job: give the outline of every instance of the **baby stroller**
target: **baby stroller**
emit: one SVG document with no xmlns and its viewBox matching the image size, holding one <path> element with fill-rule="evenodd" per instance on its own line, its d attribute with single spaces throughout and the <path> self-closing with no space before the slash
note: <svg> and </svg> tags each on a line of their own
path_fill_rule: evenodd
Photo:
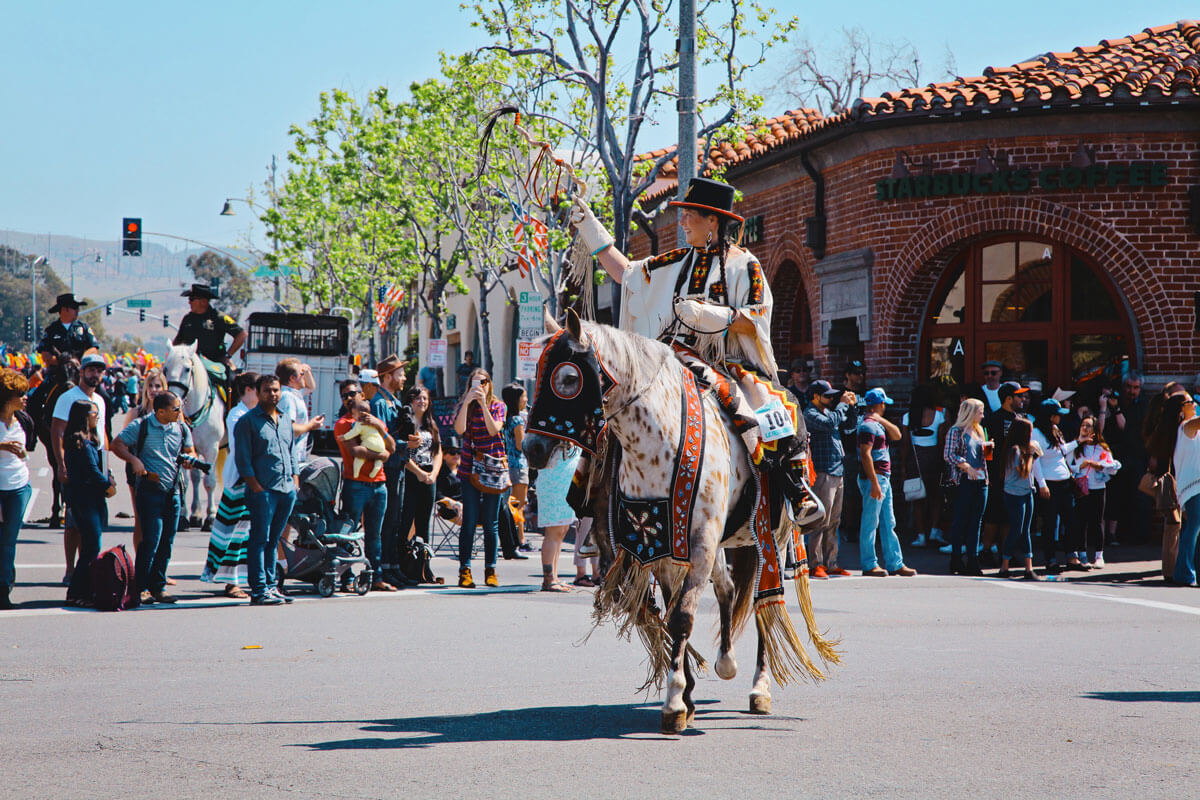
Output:
<svg viewBox="0 0 1200 800">
<path fill-rule="evenodd" d="M 340 583 L 342 590 L 363 595 L 368 592 L 373 581 L 373 572 L 365 555 L 361 531 L 355 531 L 356 522 L 341 516 L 336 510 L 340 481 L 340 468 L 336 462 L 328 458 L 315 458 L 302 468 L 296 504 L 288 523 L 299 533 L 295 542 L 283 541 L 287 569 L 279 570 L 279 584 L 281 588 L 285 579 L 311 582 L 322 597 L 330 597 Z M 356 574 L 356 566 L 362 567 Z"/>
</svg>

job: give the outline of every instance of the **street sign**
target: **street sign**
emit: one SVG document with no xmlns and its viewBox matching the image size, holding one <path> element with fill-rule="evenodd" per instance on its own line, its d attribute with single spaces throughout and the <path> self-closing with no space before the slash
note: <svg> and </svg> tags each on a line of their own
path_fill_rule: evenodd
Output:
<svg viewBox="0 0 1200 800">
<path fill-rule="evenodd" d="M 537 367 L 543 347 L 531 341 L 517 341 L 517 377 L 523 379 L 533 379 L 537 377 Z"/>
<path fill-rule="evenodd" d="M 544 301 L 540 293 L 529 291 L 522 291 L 518 297 L 518 340 L 532 340 L 544 334 Z"/>
<path fill-rule="evenodd" d="M 431 367 L 445 367 L 447 363 L 447 339 L 430 339 L 428 342 L 428 361 L 427 365 Z"/>
<path fill-rule="evenodd" d="M 150 308 L 152 304 L 151 298 L 131 298 L 126 301 L 127 304 L 127 308 Z"/>
</svg>

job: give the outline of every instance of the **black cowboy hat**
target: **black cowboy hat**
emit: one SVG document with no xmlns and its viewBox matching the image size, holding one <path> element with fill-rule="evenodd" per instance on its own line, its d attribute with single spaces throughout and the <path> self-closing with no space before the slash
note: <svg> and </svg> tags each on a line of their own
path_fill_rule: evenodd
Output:
<svg viewBox="0 0 1200 800">
<path fill-rule="evenodd" d="M 694 178 L 689 181 L 688 188 L 682 201 L 671 201 L 668 205 L 696 209 L 722 215 L 733 219 L 739 222 L 744 222 L 744 218 L 732 212 L 735 190 L 731 185 L 722 182 L 704 178 Z"/>
<path fill-rule="evenodd" d="M 57 313 L 64 308 L 71 308 L 78 309 L 82 306 L 87 305 L 86 301 L 81 301 L 75 298 L 74 293 L 58 294 L 55 305 L 48 309 L 48 313 Z"/>
<path fill-rule="evenodd" d="M 218 297 L 209 286 L 202 284 L 197 284 L 193 283 L 190 288 L 181 293 L 181 297 L 186 297 L 190 299 L 205 299 L 214 300 Z"/>
</svg>

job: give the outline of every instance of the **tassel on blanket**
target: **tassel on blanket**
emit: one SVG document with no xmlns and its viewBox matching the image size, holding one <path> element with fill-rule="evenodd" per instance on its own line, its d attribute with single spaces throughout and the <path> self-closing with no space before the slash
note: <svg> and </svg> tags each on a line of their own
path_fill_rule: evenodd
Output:
<svg viewBox="0 0 1200 800">
<path fill-rule="evenodd" d="M 616 627 L 618 636 L 627 640 L 636 632 L 646 651 L 648 659 L 646 680 L 636 691 L 640 693 L 652 689 L 661 690 L 671 667 L 672 643 L 664 618 L 652 610 L 650 602 L 655 576 L 654 570 L 638 563 L 625 552 L 619 550 L 594 598 L 593 625 L 598 627 L 611 617 Z M 696 672 L 707 673 L 709 664 L 689 643 L 685 657 L 690 659 Z M 668 567 L 667 574 L 658 576 L 660 581 L 665 577 L 673 581 L 676 588 L 681 587 L 688 570 Z M 671 597 L 678 597 L 680 593 L 672 590 Z"/>
<path fill-rule="evenodd" d="M 840 652 L 835 648 L 841 641 L 827 639 L 817 628 L 810 589 L 806 551 L 798 528 L 784 515 L 782 525 L 792 525 L 796 553 L 795 586 L 799 605 L 806 624 L 809 637 L 823 663 L 836 665 L 841 663 Z"/>
<path fill-rule="evenodd" d="M 820 681 L 827 677 L 808 656 L 788 614 L 782 597 L 776 596 L 756 602 L 755 615 L 759 635 L 763 643 L 765 660 L 772 676 L 780 685 L 785 685 L 799 677 Z"/>
</svg>

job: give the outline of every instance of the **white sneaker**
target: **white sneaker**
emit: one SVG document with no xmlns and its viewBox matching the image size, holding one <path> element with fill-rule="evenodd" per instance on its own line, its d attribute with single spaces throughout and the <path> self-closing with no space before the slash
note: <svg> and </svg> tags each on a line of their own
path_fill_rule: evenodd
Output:
<svg viewBox="0 0 1200 800">
<path fill-rule="evenodd" d="M 1099 569 L 1104 567 L 1105 563 L 1104 559 L 1102 555 L 1097 554 L 1097 555 L 1092 562 L 1092 569 Z"/>
<path fill-rule="evenodd" d="M 911 546 L 917 548 L 922 548 L 927 547 L 929 543 L 926 534 L 922 534 L 917 534 L 917 536 L 912 543 Z"/>
<path fill-rule="evenodd" d="M 939 548 L 939 552 L 943 554 L 949 555 L 953 553 L 953 547 L 950 543 L 946 545 Z"/>
</svg>

